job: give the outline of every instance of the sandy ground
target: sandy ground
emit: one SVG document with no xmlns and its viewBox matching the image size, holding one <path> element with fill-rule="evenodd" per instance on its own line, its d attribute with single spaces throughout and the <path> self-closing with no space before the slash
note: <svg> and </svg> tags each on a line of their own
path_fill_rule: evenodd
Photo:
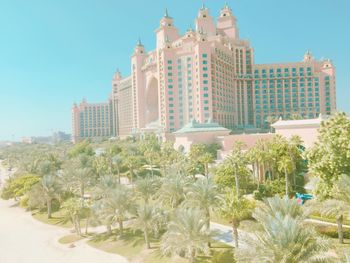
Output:
<svg viewBox="0 0 350 263">
<path fill-rule="evenodd" d="M 33 219 L 30 213 L 26 212 L 21 208 L 12 206 L 15 204 L 11 201 L 5 201 L 0 199 L 0 263 L 129 263 L 125 258 L 114 254 L 110 254 L 93 248 L 89 246 L 83 241 L 77 242 L 75 248 L 70 248 L 66 245 L 59 244 L 57 240 L 61 237 L 69 234 L 69 230 L 45 224 Z M 4 179 L 4 170 L 0 168 L 0 179 Z"/>
</svg>

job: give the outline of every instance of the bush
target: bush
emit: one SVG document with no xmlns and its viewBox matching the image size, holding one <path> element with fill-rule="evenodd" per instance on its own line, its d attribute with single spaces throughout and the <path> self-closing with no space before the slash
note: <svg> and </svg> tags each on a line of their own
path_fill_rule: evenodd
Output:
<svg viewBox="0 0 350 263">
<path fill-rule="evenodd" d="M 20 203 L 19 202 L 20 207 L 25 208 L 29 207 L 28 206 L 28 204 L 29 198 L 26 196 L 25 196 L 21 198 Z"/>
<path fill-rule="evenodd" d="M 15 179 L 7 181 L 6 185 L 5 186 L 1 195 L 2 198 L 6 200 L 13 198 L 17 198 L 22 196 L 31 190 L 32 187 L 40 181 L 40 177 L 39 177 L 35 175 L 28 174 L 19 177 Z"/>
<path fill-rule="evenodd" d="M 258 190 L 255 190 L 253 193 L 254 198 L 257 200 L 263 200 L 264 198 L 271 197 L 275 196 L 277 194 L 281 196 L 285 195 L 285 183 L 284 179 L 276 179 L 278 180 L 268 181 L 264 184 L 259 185 Z M 291 187 L 291 185 L 289 185 L 289 192 L 292 193 L 293 193 L 293 191 Z"/>
<path fill-rule="evenodd" d="M 44 193 L 41 184 L 38 184 L 34 185 L 28 194 L 28 208 L 31 209 L 36 209 L 43 210 L 46 206 L 46 201 L 44 197 Z"/>
</svg>

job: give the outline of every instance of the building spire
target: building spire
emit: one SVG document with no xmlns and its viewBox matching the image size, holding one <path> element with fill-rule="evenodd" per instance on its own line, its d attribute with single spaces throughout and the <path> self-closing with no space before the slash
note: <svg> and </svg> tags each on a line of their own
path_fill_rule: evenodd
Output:
<svg viewBox="0 0 350 263">
<path fill-rule="evenodd" d="M 227 10 L 231 12 L 232 12 L 232 10 L 230 6 L 229 7 L 228 2 L 225 2 L 225 4 L 223 8 L 221 9 L 223 10 Z"/>
<path fill-rule="evenodd" d="M 166 7 L 164 17 L 167 18 L 171 18 L 168 13 L 168 9 Z"/>
<path fill-rule="evenodd" d="M 202 1 L 202 5 L 201 10 L 205 10 L 206 9 L 205 2 L 204 0 Z"/>
<path fill-rule="evenodd" d="M 137 43 L 137 46 L 143 46 L 143 45 L 139 36 Z"/>
</svg>

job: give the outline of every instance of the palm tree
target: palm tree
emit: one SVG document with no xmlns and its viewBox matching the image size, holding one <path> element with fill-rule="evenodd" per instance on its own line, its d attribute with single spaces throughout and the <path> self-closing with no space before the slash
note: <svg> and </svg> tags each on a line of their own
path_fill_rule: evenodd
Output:
<svg viewBox="0 0 350 263">
<path fill-rule="evenodd" d="M 350 205 L 345 202 L 340 200 L 330 199 L 325 201 L 320 204 L 320 210 L 321 216 L 330 217 L 335 217 L 336 219 L 337 224 L 338 232 L 339 243 L 343 244 L 344 242 L 343 221 L 345 216 L 346 217 L 350 212 Z"/>
<path fill-rule="evenodd" d="M 295 263 L 299 262 L 303 263 L 310 262 L 330 262 L 330 257 L 328 253 L 329 248 L 329 244 L 326 240 L 319 237 L 314 229 L 310 227 L 305 227 L 303 222 L 306 215 L 301 206 L 294 199 L 282 198 L 276 196 L 265 200 L 265 204 L 255 209 L 253 216 L 261 226 L 262 232 L 246 236 L 240 250 L 237 251 L 236 258 L 237 262 L 282 262 Z"/>
<path fill-rule="evenodd" d="M 105 217 L 109 222 L 118 222 L 119 226 L 119 234 L 122 235 L 123 233 L 123 222 L 128 214 L 132 211 L 133 206 L 133 202 L 131 194 L 129 189 L 122 185 L 118 185 L 111 194 L 100 200 L 101 204 L 100 209 L 101 207 L 101 216 Z"/>
<path fill-rule="evenodd" d="M 341 175 L 339 180 L 337 181 L 332 190 L 332 195 L 334 199 L 327 200 L 323 202 L 316 203 L 316 208 L 320 211 L 322 216 L 331 216 L 336 218 L 338 233 L 339 242 L 343 244 L 343 222 L 344 218 L 350 214 L 350 177 L 347 175 Z"/>
<path fill-rule="evenodd" d="M 127 172 L 130 182 L 130 184 L 133 185 L 133 181 L 136 175 L 138 170 L 140 169 L 141 165 L 141 161 L 139 157 L 138 156 L 134 156 L 130 155 L 128 156 L 126 156 L 124 160 L 125 165 L 128 167 L 128 174 Z"/>
<path fill-rule="evenodd" d="M 116 187 L 118 183 L 112 175 L 103 175 L 105 176 L 101 176 L 97 182 L 93 194 L 96 199 L 99 199 L 107 197 L 111 195 Z"/>
<path fill-rule="evenodd" d="M 52 217 L 52 203 L 53 199 L 58 198 L 61 189 L 61 185 L 57 176 L 51 174 L 47 174 L 42 177 L 41 184 L 46 202 L 47 208 L 47 217 L 50 218 Z"/>
<path fill-rule="evenodd" d="M 265 199 L 265 201 L 263 205 L 258 208 L 260 209 L 256 209 L 254 213 L 254 217 L 261 221 L 264 221 L 268 219 L 266 218 L 274 217 L 277 215 L 287 216 L 288 215 L 293 218 L 304 218 L 307 214 L 309 211 L 303 209 L 298 203 L 296 199 L 282 198 L 277 195 L 276 196 L 269 198 Z"/>
<path fill-rule="evenodd" d="M 253 208 L 254 204 L 250 201 L 244 198 L 238 199 L 233 190 L 227 192 L 225 196 L 221 199 L 221 203 L 219 209 L 220 213 L 223 218 L 227 220 L 231 223 L 233 232 L 233 237 L 235 244 L 235 248 L 238 248 L 238 228 L 242 220 L 247 219 L 251 215 Z"/>
<path fill-rule="evenodd" d="M 147 204 L 143 205 L 141 205 L 137 208 L 136 213 L 136 220 L 134 223 L 134 227 L 142 229 L 143 233 L 144 233 L 144 237 L 147 249 L 151 248 L 150 244 L 150 240 L 149 237 L 150 233 L 154 228 L 156 217 L 156 212 L 155 208 L 151 205 Z"/>
<path fill-rule="evenodd" d="M 258 150 L 256 147 L 252 147 L 247 153 L 247 159 L 249 163 L 251 163 L 253 171 L 253 178 L 255 178 L 257 182 L 257 186 L 259 187 L 260 183 L 259 172 L 260 174 L 259 167 Z"/>
<path fill-rule="evenodd" d="M 235 181 L 236 195 L 238 199 L 240 196 L 239 176 L 238 175 L 239 171 L 243 169 L 248 165 L 248 161 L 247 156 L 245 153 L 244 154 L 242 148 L 244 145 L 244 143 L 238 141 L 234 144 L 232 152 L 227 158 L 228 162 L 232 165 L 234 172 Z"/>
<path fill-rule="evenodd" d="M 159 189 L 161 185 L 161 183 L 159 179 L 153 176 L 147 176 L 144 178 L 138 179 L 135 183 L 135 189 L 138 196 L 143 200 L 145 204 L 148 204 L 149 199 L 152 198 Z"/>
<path fill-rule="evenodd" d="M 117 171 L 118 181 L 120 184 L 121 180 L 120 171 L 123 161 L 123 160 L 119 154 L 118 154 L 114 156 L 113 155 L 112 162 L 115 167 Z"/>
<path fill-rule="evenodd" d="M 319 237 L 314 229 L 304 226 L 302 220 L 299 218 L 294 218 L 289 215 L 275 214 L 277 215 L 266 218 L 262 221 L 257 218 L 258 222 L 262 225 L 263 231 L 253 235 L 247 235 L 244 239 L 243 245 L 241 247 L 236 253 L 236 260 L 238 263 L 243 262 L 263 262 L 270 263 L 281 262 L 292 263 L 331 262 L 332 259 L 328 252 L 329 250 L 329 243 L 324 239 Z"/>
<path fill-rule="evenodd" d="M 80 196 L 82 204 L 84 202 L 84 198 L 86 190 L 88 187 L 92 186 L 96 178 L 96 177 L 92 168 L 92 157 L 85 154 L 81 154 L 66 164 L 66 166 L 63 175 L 63 179 L 68 190 L 76 195 Z"/>
<path fill-rule="evenodd" d="M 294 188 L 296 185 L 296 177 L 297 163 L 300 159 L 301 161 L 301 153 L 300 146 L 301 146 L 303 142 L 301 138 L 299 136 L 295 135 L 293 135 L 288 142 L 288 153 L 290 157 L 292 162 L 293 180 Z"/>
<path fill-rule="evenodd" d="M 291 166 L 293 165 L 291 160 L 289 156 L 284 156 L 279 160 L 278 165 L 278 170 L 285 173 L 285 193 L 286 197 L 289 197 L 289 180 L 288 175 L 292 170 L 293 167 Z"/>
<path fill-rule="evenodd" d="M 180 209 L 177 210 L 173 219 L 169 222 L 167 231 L 162 238 L 160 247 L 163 254 L 170 255 L 177 255 L 184 256 L 189 258 L 190 262 L 194 262 L 197 255 L 202 252 L 207 255 L 208 255 L 210 251 L 208 245 L 207 245 L 213 235 L 207 230 L 206 225 L 206 221 L 203 217 L 202 212 L 198 209 Z"/>
<path fill-rule="evenodd" d="M 80 223 L 84 208 L 82 205 L 81 200 L 77 198 L 71 198 L 69 199 L 63 203 L 62 207 L 66 213 L 65 217 L 73 223 L 75 230 L 77 235 L 81 236 L 82 235 L 81 231 L 81 227 Z"/>
<path fill-rule="evenodd" d="M 255 146 L 253 147 L 255 148 L 254 151 L 258 165 L 259 182 L 265 181 L 266 163 L 267 162 L 269 161 L 267 151 L 267 142 L 264 140 L 258 140 Z M 262 169 L 262 174 L 261 172 Z"/>
<path fill-rule="evenodd" d="M 217 186 L 211 178 L 202 178 L 197 180 L 194 184 L 191 184 L 188 188 L 186 196 L 186 202 L 193 207 L 197 207 L 201 209 L 204 213 L 206 222 L 206 226 L 209 231 L 210 227 L 210 213 L 213 208 L 216 207 L 219 200 L 219 194 Z"/>
<path fill-rule="evenodd" d="M 189 181 L 185 176 L 177 172 L 173 171 L 171 171 L 163 180 L 162 185 L 159 191 L 159 199 L 161 203 L 173 209 L 177 208 L 184 200 L 185 198 L 185 190 L 188 185 Z"/>
<path fill-rule="evenodd" d="M 114 161 L 115 156 L 119 156 L 118 155 L 122 150 L 121 148 L 116 145 L 112 145 L 105 151 L 103 155 L 106 159 L 109 167 L 108 172 L 111 175 L 113 175 L 113 171 Z"/>
<path fill-rule="evenodd" d="M 215 163 L 214 162 L 215 160 L 212 154 L 208 153 L 206 153 L 199 158 L 199 162 L 203 164 L 204 168 L 205 176 L 208 177 L 209 175 L 209 164 Z"/>
</svg>

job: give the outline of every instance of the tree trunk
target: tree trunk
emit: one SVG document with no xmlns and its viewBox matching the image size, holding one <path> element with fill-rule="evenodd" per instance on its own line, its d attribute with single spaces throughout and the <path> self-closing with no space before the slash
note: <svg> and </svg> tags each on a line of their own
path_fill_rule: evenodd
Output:
<svg viewBox="0 0 350 263">
<path fill-rule="evenodd" d="M 112 158 L 109 158 L 110 162 L 110 168 L 109 166 L 110 170 L 109 168 L 110 172 L 111 177 L 113 174 L 113 165 Z"/>
<path fill-rule="evenodd" d="M 257 189 L 259 189 L 260 183 L 260 167 L 259 162 L 255 162 L 255 166 L 256 172 L 255 170 L 256 175 L 255 173 L 257 180 Z"/>
<path fill-rule="evenodd" d="M 236 224 L 235 220 L 233 220 L 232 225 L 233 233 L 233 237 L 235 245 L 236 250 L 237 249 L 239 245 L 238 244 L 238 231 L 237 222 Z"/>
<path fill-rule="evenodd" d="M 72 219 L 73 217 L 73 221 L 76 232 L 77 235 L 81 236 L 80 220 L 77 216 L 73 216 Z"/>
<path fill-rule="evenodd" d="M 151 248 L 148 235 L 148 231 L 147 227 L 144 231 L 144 236 L 147 249 L 150 249 Z"/>
<path fill-rule="evenodd" d="M 336 218 L 337 225 L 338 231 L 338 233 L 339 243 L 343 244 L 344 243 L 344 239 L 343 235 L 344 237 L 343 228 L 343 215 L 340 215 L 340 216 Z"/>
<path fill-rule="evenodd" d="M 47 198 L 47 217 L 50 218 L 52 217 L 52 202 L 51 198 Z"/>
<path fill-rule="evenodd" d="M 189 258 L 191 263 L 194 263 L 195 261 L 196 253 L 195 248 L 194 250 L 192 247 L 191 252 L 189 256 L 191 257 Z"/>
<path fill-rule="evenodd" d="M 81 186 L 81 201 L 83 207 L 84 205 L 84 193 L 85 195 L 84 183 L 82 183 Z"/>
<path fill-rule="evenodd" d="M 265 182 L 265 162 L 263 162 L 262 167 L 262 171 L 263 169 L 262 173 L 263 173 L 262 177 L 262 181 Z"/>
<path fill-rule="evenodd" d="M 79 236 L 83 235 L 81 234 L 81 230 L 80 217 L 78 216 L 76 216 L 77 225 L 79 233 Z"/>
<path fill-rule="evenodd" d="M 235 178 L 236 192 L 237 199 L 239 199 L 239 179 L 237 174 L 236 167 L 234 170 L 235 174 Z"/>
<path fill-rule="evenodd" d="M 117 165 L 117 169 L 118 179 L 119 185 L 121 182 L 121 178 L 120 174 L 119 165 Z"/>
<path fill-rule="evenodd" d="M 107 234 L 110 235 L 112 234 L 112 229 L 110 224 L 108 223 L 106 226 L 107 230 Z"/>
<path fill-rule="evenodd" d="M 88 235 L 88 230 L 90 218 L 91 217 L 87 217 L 86 222 L 85 231 L 85 235 Z"/>
<path fill-rule="evenodd" d="M 206 227 L 209 232 L 210 230 L 210 213 L 209 209 L 206 209 L 205 215 L 206 217 Z M 208 242 L 208 246 L 210 249 L 211 245 L 211 243 L 209 240 Z"/>
<path fill-rule="evenodd" d="M 123 233 L 123 220 L 119 219 L 118 218 L 119 227 L 119 231 L 120 233 L 118 234 L 122 235 Z"/>
<path fill-rule="evenodd" d="M 285 167 L 284 171 L 285 169 L 285 187 L 286 197 L 289 198 L 289 183 L 287 170 Z"/>
</svg>

